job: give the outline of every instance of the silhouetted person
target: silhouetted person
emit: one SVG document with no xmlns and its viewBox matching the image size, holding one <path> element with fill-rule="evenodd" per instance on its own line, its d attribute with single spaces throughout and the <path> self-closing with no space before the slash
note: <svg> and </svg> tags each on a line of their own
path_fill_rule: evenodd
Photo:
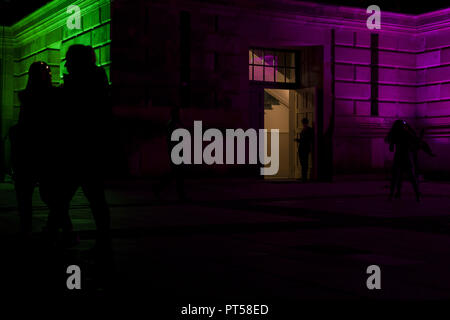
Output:
<svg viewBox="0 0 450 320">
<path fill-rule="evenodd" d="M 172 133 L 177 129 L 183 127 L 180 119 L 179 108 L 175 107 L 171 109 L 171 118 L 167 124 L 166 135 L 166 139 L 168 148 L 168 152 L 170 165 L 170 171 L 165 175 L 164 175 L 159 183 L 154 189 L 155 193 L 158 199 L 161 192 L 175 179 L 177 193 L 180 200 L 185 200 L 184 179 L 184 173 L 183 164 L 177 165 L 172 162 L 171 157 L 171 152 L 173 148 L 177 143 L 171 140 Z"/>
<path fill-rule="evenodd" d="M 109 101 L 109 83 L 104 69 L 96 65 L 94 52 L 91 46 L 73 45 L 68 50 L 66 57 L 66 66 L 68 73 L 64 78 L 64 93 L 67 111 L 65 117 L 67 124 L 66 129 L 68 140 L 67 151 L 69 161 L 68 165 L 67 180 L 71 185 L 73 194 L 79 186 L 81 187 L 89 203 L 97 227 L 96 244 L 93 251 L 99 253 L 111 250 L 110 227 L 110 212 L 106 201 L 104 189 L 104 169 L 107 163 L 106 148 L 108 137 L 109 122 L 111 118 L 111 111 Z"/>
<path fill-rule="evenodd" d="M 50 98 L 52 88 L 50 68 L 43 62 L 35 62 L 30 67 L 28 74 L 28 82 L 25 90 L 19 92 L 19 99 L 21 104 L 18 123 L 10 129 L 10 133 L 12 153 L 12 164 L 15 183 L 15 188 L 20 219 L 21 232 L 26 235 L 30 235 L 32 230 L 32 197 L 35 188 L 42 174 L 43 159 L 42 158 L 42 150 L 46 136 L 44 133 L 45 126 L 44 121 L 49 108 Z"/>
<path fill-rule="evenodd" d="M 314 138 L 314 134 L 313 129 L 308 126 L 309 122 L 307 118 L 302 119 L 303 128 L 300 133 L 300 137 L 295 139 L 298 143 L 298 156 L 302 169 L 302 179 L 305 183 L 307 181 L 309 165 L 309 155 L 312 150 Z"/>
<path fill-rule="evenodd" d="M 51 70 L 45 62 L 34 62 L 29 69 L 26 89 L 19 93 L 19 98 L 21 105 L 18 124 L 12 127 L 10 131 L 12 154 L 12 163 L 15 180 L 15 187 L 22 234 L 29 236 L 32 230 L 32 198 L 35 187 L 39 182 L 41 199 L 49 206 L 49 215 L 47 225 L 47 231 L 51 230 L 55 235 L 59 227 L 63 227 L 64 239 L 68 239 L 72 234 L 72 226 L 67 207 L 60 205 L 63 194 L 54 195 L 49 189 L 52 173 L 55 169 L 53 163 L 54 137 L 58 135 L 52 119 L 56 109 L 57 89 L 52 87 Z"/>
<path fill-rule="evenodd" d="M 401 193 L 403 174 L 406 173 L 410 179 L 418 202 L 420 201 L 421 195 L 419 189 L 416 168 L 416 154 L 421 149 L 425 151 L 428 155 L 434 156 L 429 146 L 421 138 L 417 136 L 415 132 L 405 120 L 396 120 L 393 125 L 385 140 L 390 146 L 389 148 L 392 153 L 395 149 L 393 164 L 389 200 L 393 197 L 399 198 L 401 197 Z"/>
</svg>

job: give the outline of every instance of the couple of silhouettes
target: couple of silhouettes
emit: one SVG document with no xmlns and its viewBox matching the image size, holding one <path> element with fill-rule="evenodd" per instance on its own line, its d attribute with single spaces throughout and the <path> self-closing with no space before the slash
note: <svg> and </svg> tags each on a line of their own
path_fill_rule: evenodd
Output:
<svg viewBox="0 0 450 320">
<path fill-rule="evenodd" d="M 109 83 L 104 69 L 96 65 L 95 54 L 91 46 L 73 45 L 67 51 L 65 64 L 68 72 L 64 77 L 64 84 L 60 87 L 53 87 L 50 67 L 44 62 L 34 62 L 29 68 L 27 88 L 19 93 L 21 105 L 18 124 L 13 127 L 10 132 L 12 152 L 12 161 L 20 220 L 22 234 L 28 237 L 32 230 L 32 197 L 34 189 L 38 184 L 41 199 L 47 204 L 49 211 L 47 225 L 44 230 L 45 238 L 55 244 L 70 246 L 78 243 L 78 237 L 73 228 L 69 214 L 69 205 L 77 189 L 81 187 L 90 205 L 97 229 L 95 250 L 109 250 L 111 245 L 110 234 L 110 212 L 105 198 L 104 185 L 105 149 L 111 112 L 109 100 Z M 61 228 L 62 236 L 58 235 Z"/>
</svg>

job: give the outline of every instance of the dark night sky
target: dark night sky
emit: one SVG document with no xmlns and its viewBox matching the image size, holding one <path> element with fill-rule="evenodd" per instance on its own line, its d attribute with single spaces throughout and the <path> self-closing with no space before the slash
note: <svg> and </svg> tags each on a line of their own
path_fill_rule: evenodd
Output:
<svg viewBox="0 0 450 320">
<path fill-rule="evenodd" d="M 38 8 L 50 1 L 51 0 L 0 0 L 0 25 L 10 25 L 18 21 L 22 18 L 31 13 Z"/>
<path fill-rule="evenodd" d="M 423 13 L 443 8 L 450 7 L 450 3 L 449 0 L 368 0 L 319 0 L 309 2 L 316 2 L 364 8 L 367 8 L 369 5 L 376 4 L 383 10 L 406 13 Z M 0 0 L 0 25 L 11 25 L 46 3 L 51 1 L 49 0 Z"/>
<path fill-rule="evenodd" d="M 381 10 L 385 10 L 394 12 L 416 14 L 429 12 L 450 7 L 450 0 L 319 0 L 313 2 L 326 3 L 336 5 L 342 5 L 346 6 L 355 7 L 366 8 L 371 5 L 378 5 Z"/>
</svg>

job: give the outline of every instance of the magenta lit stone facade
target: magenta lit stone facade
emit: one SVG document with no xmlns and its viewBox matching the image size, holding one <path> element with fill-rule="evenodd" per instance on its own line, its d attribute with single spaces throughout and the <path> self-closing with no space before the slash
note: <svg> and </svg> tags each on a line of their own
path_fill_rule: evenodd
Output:
<svg viewBox="0 0 450 320">
<path fill-rule="evenodd" d="M 167 107 L 179 103 L 178 93 L 180 76 L 179 65 L 180 11 L 189 11 L 191 27 L 190 33 L 191 49 L 190 68 L 191 90 L 191 107 L 184 112 L 185 121 L 202 120 L 206 126 L 223 127 L 261 127 L 262 103 L 255 95 L 256 89 L 248 79 L 248 50 L 252 47 L 277 48 L 299 50 L 309 47 L 319 47 L 323 51 L 319 80 L 313 84 L 321 89 L 321 120 L 323 124 L 319 133 L 323 147 L 322 162 L 328 176 L 353 173 L 385 172 L 391 165 L 392 156 L 383 140 L 393 121 L 399 118 L 407 120 L 418 130 L 425 129 L 426 139 L 440 156 L 435 159 L 419 159 L 423 172 L 449 171 L 450 152 L 448 151 L 450 127 L 450 9 L 415 16 L 382 12 L 381 30 L 367 30 L 366 25 L 366 8 L 348 8 L 293 1 L 229 1 L 225 4 L 214 1 L 170 1 L 134 2 L 116 0 L 113 4 L 113 39 L 112 52 L 115 68 L 112 73 L 113 82 L 121 93 L 118 103 L 126 113 L 133 113 L 133 107 L 153 121 L 162 122 L 167 119 Z M 139 145 L 130 156 L 132 171 L 139 174 L 152 174 L 163 162 L 150 151 L 154 145 L 163 146 L 162 137 L 154 137 Z M 374 33 L 378 34 L 377 97 L 373 98 L 373 56 L 371 38 Z M 376 99 L 377 115 L 370 110 Z"/>
</svg>

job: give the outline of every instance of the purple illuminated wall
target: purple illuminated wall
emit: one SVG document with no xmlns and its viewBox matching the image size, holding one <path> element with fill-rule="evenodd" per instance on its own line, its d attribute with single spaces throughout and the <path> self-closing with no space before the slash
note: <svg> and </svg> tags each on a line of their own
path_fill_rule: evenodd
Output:
<svg viewBox="0 0 450 320">
<path fill-rule="evenodd" d="M 424 15 L 423 14 L 417 22 L 423 31 L 417 39 L 420 51 L 417 55 L 417 106 L 416 110 L 417 122 L 417 126 L 425 129 L 427 139 L 433 149 L 438 156 L 437 158 L 430 158 L 422 155 L 420 162 L 423 170 L 438 172 L 449 172 L 450 154 L 449 148 L 450 138 L 450 9 Z"/>
<path fill-rule="evenodd" d="M 378 71 L 371 69 L 372 58 L 371 33 L 366 30 L 353 31 L 349 30 L 336 30 L 335 51 L 335 98 L 336 110 L 335 163 L 337 172 L 347 173 L 373 171 L 377 171 L 389 168 L 392 156 L 389 152 L 384 141 L 384 136 L 394 120 L 400 118 L 405 119 L 415 125 L 417 80 L 416 63 L 416 41 L 413 34 L 395 34 L 382 31 L 378 33 L 379 37 L 377 52 L 378 56 Z M 372 72 L 378 72 L 378 96 L 376 101 L 378 108 L 377 114 L 371 114 L 371 86 L 376 84 L 372 82 Z"/>
<path fill-rule="evenodd" d="M 122 110 L 165 123 L 169 106 L 176 103 L 180 76 L 179 64 L 180 10 L 190 12 L 190 32 L 191 50 L 190 67 L 191 89 L 191 106 L 185 113 L 185 121 L 203 120 L 206 127 L 261 127 L 262 104 L 260 98 L 248 79 L 248 50 L 253 47 L 278 48 L 297 50 L 314 46 L 323 48 L 323 73 L 320 84 L 323 90 L 322 136 L 331 137 L 332 151 L 330 155 L 334 173 L 383 172 L 390 167 L 392 156 L 383 140 L 393 121 L 399 118 L 408 120 L 415 128 L 426 128 L 426 137 L 440 156 L 431 163 L 428 159 L 422 159 L 422 169 L 448 171 L 450 154 L 447 150 L 450 128 L 450 9 L 418 16 L 397 14 L 382 11 L 381 30 L 367 30 L 366 25 L 366 8 L 350 8 L 287 0 L 279 1 L 228 1 L 225 6 L 213 1 L 168 1 L 136 2 L 116 0 L 113 5 L 113 56 L 117 79 L 112 81 L 120 86 Z M 166 162 L 157 158 L 152 148 L 159 144 L 163 148 L 163 137 L 139 143 L 133 154 L 140 167 L 134 169 L 137 173 L 148 174 L 159 170 L 159 163 Z M 378 33 L 377 68 L 373 66 L 374 57 L 372 34 Z M 378 89 L 376 99 L 372 99 L 375 83 Z M 373 106 L 377 106 L 377 115 L 370 111 Z M 376 68 L 378 77 L 372 76 Z"/>
<path fill-rule="evenodd" d="M 442 10 L 437 12 L 416 16 L 411 16 L 409 20 L 414 25 L 400 33 L 384 32 L 383 27 L 379 34 L 379 54 L 378 95 L 379 117 L 370 116 L 370 62 L 371 58 L 370 45 L 370 36 L 367 32 L 355 31 L 336 31 L 336 65 L 335 69 L 336 81 L 336 168 L 345 172 L 353 170 L 352 166 L 362 170 L 389 167 L 392 157 L 382 140 L 385 133 L 393 119 L 402 118 L 412 123 L 417 130 L 425 129 L 427 140 L 439 156 L 436 160 L 421 156 L 420 163 L 423 171 L 448 171 L 450 154 L 447 150 L 449 141 L 448 132 L 450 121 L 450 10 Z"/>
</svg>

